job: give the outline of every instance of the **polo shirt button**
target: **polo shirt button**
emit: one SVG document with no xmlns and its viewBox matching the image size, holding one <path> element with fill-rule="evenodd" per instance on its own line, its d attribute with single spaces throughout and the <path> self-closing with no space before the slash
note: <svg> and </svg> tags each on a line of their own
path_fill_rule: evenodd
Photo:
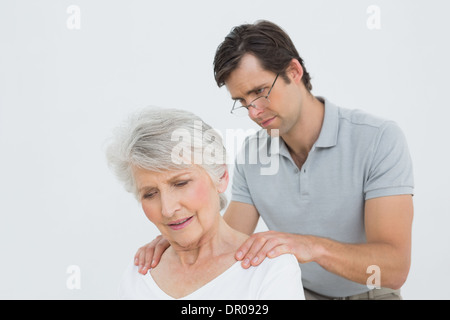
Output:
<svg viewBox="0 0 450 320">
<path fill-rule="evenodd" d="M 297 168 L 295 168 L 294 172 L 297 173 L 299 172 L 299 169 Z"/>
</svg>

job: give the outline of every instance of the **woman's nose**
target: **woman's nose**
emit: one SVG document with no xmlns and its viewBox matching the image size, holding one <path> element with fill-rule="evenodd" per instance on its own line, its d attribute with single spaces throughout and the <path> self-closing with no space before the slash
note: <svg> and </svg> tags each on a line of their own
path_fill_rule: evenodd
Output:
<svg viewBox="0 0 450 320">
<path fill-rule="evenodd" d="M 168 194 L 163 194 L 162 192 L 161 197 L 161 212 L 163 216 L 168 217 L 172 217 L 174 214 L 179 208 L 179 204 L 178 199 L 172 195 Z"/>
</svg>

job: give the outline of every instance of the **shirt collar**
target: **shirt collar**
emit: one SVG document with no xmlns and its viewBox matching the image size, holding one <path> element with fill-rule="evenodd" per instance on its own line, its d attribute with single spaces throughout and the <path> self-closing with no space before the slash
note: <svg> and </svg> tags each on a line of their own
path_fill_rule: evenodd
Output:
<svg viewBox="0 0 450 320">
<path fill-rule="evenodd" d="M 333 104 L 323 97 L 317 97 L 325 106 L 324 118 L 320 134 L 313 147 L 320 147 L 324 148 L 336 146 L 337 142 L 338 133 L 339 127 L 339 120 L 338 107 Z M 273 154 L 279 154 L 289 158 L 290 154 L 287 146 L 284 141 L 281 137 L 275 137 L 274 139 L 278 139 L 279 150 L 273 150 Z"/>
<path fill-rule="evenodd" d="M 326 99 L 322 97 L 317 97 L 320 101 L 324 102 L 325 107 L 324 118 L 320 134 L 315 144 L 316 147 L 331 147 L 336 146 L 337 142 L 339 126 L 339 120 L 338 107 L 333 104 Z"/>
</svg>

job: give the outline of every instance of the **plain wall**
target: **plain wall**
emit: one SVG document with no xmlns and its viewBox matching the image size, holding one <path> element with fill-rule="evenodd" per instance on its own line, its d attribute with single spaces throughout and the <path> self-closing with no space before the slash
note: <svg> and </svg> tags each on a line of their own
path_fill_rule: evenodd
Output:
<svg viewBox="0 0 450 320">
<path fill-rule="evenodd" d="M 145 217 L 133 196 L 125 192 L 107 167 L 104 152 L 106 142 L 112 131 L 129 113 L 146 105 L 183 108 L 194 112 L 220 131 L 257 128 L 249 119 L 236 118 L 229 113 L 232 103 L 226 88 L 218 89 L 213 78 L 212 63 L 216 48 L 233 26 L 265 19 L 276 22 L 290 34 L 312 77 L 313 94 L 324 96 L 339 106 L 359 109 L 397 121 L 407 137 L 414 165 L 415 183 L 412 263 L 409 277 L 402 290 L 404 299 L 449 299 L 447 270 L 450 266 L 450 212 L 447 198 L 449 190 L 449 104 L 444 95 L 449 90 L 450 50 L 448 40 L 450 3 L 445 0 L 343 0 L 217 1 L 57 0 L 23 1 L 1 0 L 0 8 L 0 299 L 115 299 L 121 274 L 139 246 L 151 241 L 159 232 Z M 81 288 L 70 289 L 72 270 L 79 270 Z"/>
</svg>

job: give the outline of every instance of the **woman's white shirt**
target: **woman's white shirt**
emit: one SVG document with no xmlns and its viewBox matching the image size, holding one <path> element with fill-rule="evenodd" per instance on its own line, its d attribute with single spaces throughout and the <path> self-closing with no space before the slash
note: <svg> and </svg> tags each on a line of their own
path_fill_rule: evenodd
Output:
<svg viewBox="0 0 450 320">
<path fill-rule="evenodd" d="M 285 254 L 273 259 L 266 258 L 259 266 L 246 269 L 242 268 L 240 261 L 236 262 L 229 268 L 214 279 L 195 291 L 181 298 L 189 300 L 305 300 L 301 277 L 301 273 L 299 265 L 295 257 L 290 254 Z M 152 277 L 150 272 L 145 275 L 138 273 L 138 267 L 134 263 L 130 263 L 123 276 L 119 289 L 119 299 L 137 299 L 160 300 L 175 299 L 161 290 Z"/>
</svg>

